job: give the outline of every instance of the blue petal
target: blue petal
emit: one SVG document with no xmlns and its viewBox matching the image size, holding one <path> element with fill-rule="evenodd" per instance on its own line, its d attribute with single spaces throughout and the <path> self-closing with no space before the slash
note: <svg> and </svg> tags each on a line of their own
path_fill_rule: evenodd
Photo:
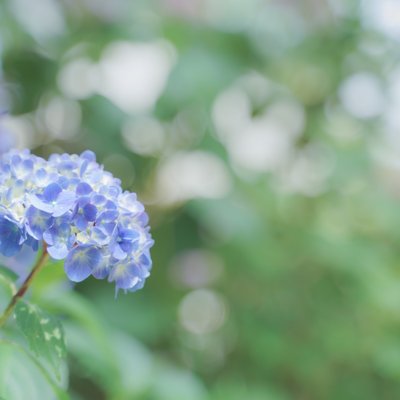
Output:
<svg viewBox="0 0 400 400">
<path fill-rule="evenodd" d="M 76 162 L 69 159 L 68 158 L 70 157 L 68 157 L 58 165 L 59 171 L 63 173 L 67 173 L 77 168 L 77 166 Z"/>
<path fill-rule="evenodd" d="M 131 275 L 139 277 L 140 279 L 144 279 L 148 277 L 150 274 L 148 270 L 141 265 L 133 262 L 132 262 L 128 264 L 128 268 L 130 272 Z"/>
<path fill-rule="evenodd" d="M 83 211 L 85 217 L 88 221 L 92 222 L 96 220 L 97 211 L 97 207 L 91 204 L 88 204 L 84 206 Z"/>
<path fill-rule="evenodd" d="M 43 234 L 43 239 L 49 246 L 53 246 L 58 244 L 62 244 L 69 245 L 71 234 L 71 227 L 69 223 L 69 218 L 59 218 L 50 229 L 46 230 Z"/>
<path fill-rule="evenodd" d="M 137 250 L 139 246 L 139 242 L 137 241 L 135 242 L 123 241 L 119 244 L 121 248 L 125 253 L 131 253 L 136 250 Z"/>
<path fill-rule="evenodd" d="M 109 262 L 109 258 L 103 258 L 99 265 L 93 269 L 92 274 L 96 279 L 105 279 L 109 274 L 111 267 L 111 266 Z"/>
<path fill-rule="evenodd" d="M 53 259 L 60 260 L 65 259 L 67 256 L 69 251 L 66 244 L 62 243 L 55 244 L 57 245 L 47 247 L 47 250 L 49 254 Z"/>
<path fill-rule="evenodd" d="M 94 162 L 96 161 L 96 157 L 95 153 L 89 150 L 87 150 L 80 154 L 80 156 L 81 158 L 86 160 L 90 162 Z"/>
<path fill-rule="evenodd" d="M 139 280 L 133 287 L 129 289 L 129 292 L 134 292 L 139 290 L 143 288 L 145 283 L 145 280 Z"/>
<path fill-rule="evenodd" d="M 90 198 L 87 196 L 83 196 L 79 198 L 78 197 L 77 205 L 82 208 L 86 205 L 90 203 Z"/>
<path fill-rule="evenodd" d="M 105 222 L 105 223 L 114 221 L 118 218 L 119 214 L 118 211 L 114 210 L 109 210 L 111 211 L 105 211 L 100 214 L 98 218 L 98 222 L 101 223 Z"/>
<path fill-rule="evenodd" d="M 140 236 L 139 232 L 136 232 L 138 231 L 131 229 L 127 229 L 123 228 L 119 230 L 119 234 L 122 239 L 123 240 L 130 241 L 130 242 L 138 239 Z"/>
<path fill-rule="evenodd" d="M 57 182 L 63 189 L 67 189 L 69 185 L 70 182 L 68 178 L 63 176 L 59 176 Z"/>
<path fill-rule="evenodd" d="M 116 231 L 117 224 L 113 222 L 109 222 L 111 223 L 103 223 L 99 225 L 102 230 L 109 235 L 112 236 Z"/>
<path fill-rule="evenodd" d="M 33 206 L 37 209 L 51 214 L 53 212 L 54 208 L 54 206 L 45 202 L 35 195 L 33 195 L 29 197 L 29 199 L 32 205 Z"/>
<path fill-rule="evenodd" d="M 38 250 L 39 246 L 39 241 L 35 239 L 31 236 L 27 236 L 27 239 L 25 243 L 24 244 L 29 247 L 35 252 Z"/>
<path fill-rule="evenodd" d="M 51 217 L 51 214 L 45 212 L 32 206 L 30 206 L 26 213 L 27 222 L 26 226 L 29 233 L 37 240 L 41 240 L 45 231 L 51 227 L 54 222 L 54 218 Z"/>
<path fill-rule="evenodd" d="M 109 281 L 115 281 L 117 289 L 130 289 L 134 287 L 138 283 L 140 279 L 139 277 L 132 274 L 130 268 L 130 264 L 116 264 L 110 272 L 109 277 Z"/>
<path fill-rule="evenodd" d="M 47 229 L 43 234 L 43 239 L 46 243 L 47 245 L 51 246 L 55 244 L 55 235 L 54 231 L 51 230 L 53 229 Z"/>
<path fill-rule="evenodd" d="M 115 246 L 109 246 L 112 247 L 111 252 L 112 250 L 112 255 L 115 259 L 119 260 L 123 260 L 127 257 L 127 253 L 123 251 L 120 245 L 118 244 L 113 245 Z"/>
<path fill-rule="evenodd" d="M 92 201 L 94 205 L 100 206 L 104 205 L 107 201 L 106 197 L 102 195 L 96 194 L 92 197 Z"/>
<path fill-rule="evenodd" d="M 3 216 L 0 219 L 0 253 L 6 257 L 10 257 L 16 255 L 20 251 L 22 246 L 21 241 L 22 232 L 18 225 L 7 218 Z"/>
<path fill-rule="evenodd" d="M 62 191 L 62 190 L 61 186 L 56 183 L 52 183 L 46 187 L 43 192 L 42 196 L 42 200 L 48 203 L 55 202 Z"/>
<path fill-rule="evenodd" d="M 74 209 L 75 201 L 76 201 L 76 197 L 75 193 L 68 191 L 63 191 L 58 197 L 57 201 L 56 202 L 53 214 L 54 217 L 58 217 L 63 215 L 69 211 Z"/>
<path fill-rule="evenodd" d="M 147 213 L 146 212 L 142 212 L 135 216 L 135 218 L 138 222 L 140 224 L 143 226 L 147 225 L 149 221 L 149 218 Z"/>
<path fill-rule="evenodd" d="M 45 185 L 48 181 L 48 175 L 45 169 L 44 168 L 40 168 L 35 174 L 35 183 L 39 186 L 41 187 Z"/>
<path fill-rule="evenodd" d="M 88 222 L 86 218 L 82 215 L 77 215 L 77 216 L 75 219 L 75 224 L 77 228 L 81 231 L 85 231 L 86 230 L 88 226 Z"/>
<path fill-rule="evenodd" d="M 108 200 L 105 205 L 105 208 L 109 210 L 116 210 L 117 208 L 117 206 L 115 202 L 111 200 Z"/>
<path fill-rule="evenodd" d="M 78 184 L 76 190 L 76 194 L 80 196 L 86 195 L 90 194 L 93 190 L 91 186 L 88 184 L 84 182 L 82 182 Z"/>
<path fill-rule="evenodd" d="M 13 172 L 16 177 L 24 178 L 31 172 L 33 168 L 33 164 L 32 160 L 27 159 L 17 163 L 18 164 L 13 165 Z"/>
<path fill-rule="evenodd" d="M 94 227 L 92 231 L 91 239 L 95 241 L 95 243 L 101 246 L 108 244 L 110 242 L 110 238 L 109 236 L 104 230 L 97 227 Z"/>
<path fill-rule="evenodd" d="M 152 260 L 150 254 L 151 253 L 147 250 L 140 256 L 139 260 L 142 266 L 146 268 L 148 269 L 146 270 L 151 270 L 152 264 Z"/>
<path fill-rule="evenodd" d="M 31 159 L 27 159 L 23 161 L 23 167 L 25 171 L 29 171 L 29 172 L 33 170 L 34 165 L 33 161 Z"/>
<path fill-rule="evenodd" d="M 107 187 L 107 193 L 109 197 L 113 197 L 114 198 L 118 197 L 118 196 L 121 192 L 121 188 L 120 188 L 116 186 L 111 186 Z"/>
<path fill-rule="evenodd" d="M 74 282 L 80 282 L 87 278 L 92 272 L 99 264 L 101 260 L 101 253 L 96 247 L 84 245 L 76 247 L 70 251 L 66 259 L 64 267 L 67 275 L 70 280 Z"/>
</svg>

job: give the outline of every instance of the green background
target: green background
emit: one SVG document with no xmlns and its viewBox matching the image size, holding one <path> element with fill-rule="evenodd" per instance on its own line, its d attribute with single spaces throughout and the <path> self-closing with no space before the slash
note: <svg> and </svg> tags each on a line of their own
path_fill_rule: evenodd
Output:
<svg viewBox="0 0 400 400">
<path fill-rule="evenodd" d="M 114 288 L 106 282 L 89 279 L 74 288 L 87 300 L 77 300 L 67 292 L 61 295 L 43 282 L 65 280 L 58 272 L 48 273 L 34 295 L 64 319 L 69 354 L 71 398 L 76 399 L 216 400 L 351 399 L 400 399 L 400 148 L 399 136 L 400 75 L 399 71 L 400 8 L 396 1 L 306 0 L 293 1 L 235 0 L 91 1 L 3 0 L 0 4 L 1 87 L 2 111 L 0 142 L 10 133 L 18 147 L 26 147 L 45 157 L 54 152 L 79 152 L 91 148 L 106 168 L 122 179 L 124 188 L 137 192 L 149 212 L 154 239 L 152 275 L 141 292 L 114 297 Z M 73 313 L 80 324 L 67 319 Z"/>
</svg>

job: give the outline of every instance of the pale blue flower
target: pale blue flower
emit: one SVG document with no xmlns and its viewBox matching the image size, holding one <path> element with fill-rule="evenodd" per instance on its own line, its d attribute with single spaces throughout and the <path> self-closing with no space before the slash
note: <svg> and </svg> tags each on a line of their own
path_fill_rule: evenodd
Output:
<svg viewBox="0 0 400 400">
<path fill-rule="evenodd" d="M 93 152 L 87 151 L 79 155 L 53 154 L 48 161 L 33 155 L 27 150 L 19 151 L 13 150 L 0 156 L 0 254 L 10 257 L 19 253 L 24 245 L 37 249 L 41 242 L 45 242 L 49 255 L 56 259 L 65 259 L 65 270 L 69 279 L 77 283 L 92 275 L 98 279 L 107 278 L 115 283 L 117 289 L 134 291 L 142 287 L 150 272 L 151 266 L 150 248 L 153 244 L 148 225 L 148 217 L 143 206 L 137 199 L 136 194 L 122 191 L 120 180 L 115 178 L 98 164 Z"/>
</svg>

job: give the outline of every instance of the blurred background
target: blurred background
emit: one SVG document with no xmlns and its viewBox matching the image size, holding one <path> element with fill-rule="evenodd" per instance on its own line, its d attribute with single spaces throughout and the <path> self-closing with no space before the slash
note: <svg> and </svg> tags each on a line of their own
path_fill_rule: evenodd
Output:
<svg viewBox="0 0 400 400">
<path fill-rule="evenodd" d="M 106 168 L 122 179 L 124 188 L 136 192 L 149 211 L 155 245 L 152 252 L 155 267 L 143 291 L 114 299 L 114 288 L 106 282 L 90 280 L 75 287 L 87 300 L 85 307 L 66 300 L 61 308 L 76 309 L 82 324 L 65 321 L 70 357 L 70 390 L 73 399 L 118 399 L 173 400 L 400 399 L 400 3 L 396 0 L 92 0 L 3 0 L 0 4 L 0 153 L 11 146 L 26 147 L 45 157 L 54 152 L 78 153 L 91 148 Z"/>
</svg>

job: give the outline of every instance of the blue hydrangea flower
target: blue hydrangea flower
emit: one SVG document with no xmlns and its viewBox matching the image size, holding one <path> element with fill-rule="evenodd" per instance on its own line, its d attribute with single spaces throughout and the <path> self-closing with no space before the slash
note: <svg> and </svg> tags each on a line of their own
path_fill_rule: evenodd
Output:
<svg viewBox="0 0 400 400">
<path fill-rule="evenodd" d="M 149 275 L 152 264 L 149 250 L 153 244 L 146 212 L 134 193 L 124 192 L 121 188 L 121 182 L 97 163 L 93 152 L 87 151 L 80 155 L 54 154 L 47 161 L 32 154 L 27 150 L 20 151 L 12 150 L 0 156 L 0 254 L 7 257 L 16 256 L 26 245 L 36 250 L 43 241 L 46 245 L 47 251 L 52 258 L 65 261 L 65 272 L 71 281 L 80 282 L 91 275 L 98 279 L 107 279 L 111 282 L 115 282 L 116 288 L 131 291 L 140 289 Z"/>
</svg>

